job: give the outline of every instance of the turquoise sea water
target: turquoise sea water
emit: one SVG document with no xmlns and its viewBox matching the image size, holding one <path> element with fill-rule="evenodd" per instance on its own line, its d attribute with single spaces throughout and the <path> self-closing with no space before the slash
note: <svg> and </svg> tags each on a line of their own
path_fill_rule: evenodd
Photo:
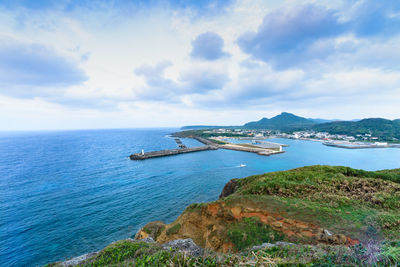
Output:
<svg viewBox="0 0 400 267">
<path fill-rule="evenodd" d="M 131 237 L 138 229 L 149 221 L 160 220 L 168 223 L 172 221 L 191 203 L 215 200 L 226 182 L 233 178 L 315 164 L 343 165 L 370 170 L 393 168 L 400 168 L 400 148 L 351 150 L 324 146 L 318 142 L 277 139 L 271 141 L 288 144 L 286 153 L 267 157 L 245 152 L 225 150 L 207 151 L 141 161 L 132 161 L 128 159 L 129 155 L 142 149 L 146 151 L 173 148 L 177 148 L 174 140 L 166 136 L 178 129 L 136 129 L 134 130 L 102 130 L 80 131 L 0 133 L 0 266 L 36 266 L 98 250 L 115 240 Z M 189 146 L 201 145 L 196 140 L 184 139 L 184 143 Z M 241 164 L 247 164 L 244 168 L 237 167 Z"/>
</svg>

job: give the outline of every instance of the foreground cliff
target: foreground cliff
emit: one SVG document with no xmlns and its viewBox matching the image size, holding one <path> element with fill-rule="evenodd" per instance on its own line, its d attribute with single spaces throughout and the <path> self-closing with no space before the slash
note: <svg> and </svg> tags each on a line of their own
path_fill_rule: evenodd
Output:
<svg viewBox="0 0 400 267">
<path fill-rule="evenodd" d="M 84 265 L 132 264 L 140 266 L 145 258 L 149 261 L 147 265 L 193 265 L 220 266 L 292 264 L 310 264 L 369 265 L 373 264 L 384 265 L 400 264 L 400 169 L 393 170 L 370 172 L 343 167 L 317 166 L 310 166 L 287 171 L 276 172 L 253 176 L 242 179 L 233 179 L 224 187 L 219 200 L 210 203 L 192 204 L 172 223 L 150 222 L 137 233 L 134 240 L 122 241 L 126 249 L 118 247 L 121 243 L 113 244 L 116 255 L 104 257 L 104 251 L 78 262 Z M 185 250 L 188 243 L 197 248 Z M 126 248 L 135 247 L 133 252 Z"/>
</svg>

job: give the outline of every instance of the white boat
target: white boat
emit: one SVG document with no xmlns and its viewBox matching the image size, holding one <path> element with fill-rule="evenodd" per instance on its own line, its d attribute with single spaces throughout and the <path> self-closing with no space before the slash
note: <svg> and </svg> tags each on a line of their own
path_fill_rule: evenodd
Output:
<svg viewBox="0 0 400 267">
<path fill-rule="evenodd" d="M 244 164 L 240 164 L 239 167 L 246 167 L 246 165 Z"/>
</svg>

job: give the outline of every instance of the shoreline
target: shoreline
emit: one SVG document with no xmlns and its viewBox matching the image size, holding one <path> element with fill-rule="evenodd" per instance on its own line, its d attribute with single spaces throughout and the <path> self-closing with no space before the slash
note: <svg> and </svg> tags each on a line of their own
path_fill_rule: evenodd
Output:
<svg viewBox="0 0 400 267">
<path fill-rule="evenodd" d="M 390 192 L 397 183 L 397 178 L 391 174 L 397 169 L 373 172 L 338 166 L 314 165 L 283 171 L 265 173 L 261 175 L 244 177 L 239 184 L 237 179 L 231 179 L 224 187 L 219 198 L 214 201 L 189 205 L 176 220 L 168 224 L 158 221 L 151 221 L 137 231 L 134 239 L 130 238 L 115 241 L 98 251 L 88 253 L 60 261 L 48 263 L 44 266 L 75 266 L 83 264 L 88 265 L 98 262 L 109 263 L 131 263 L 137 260 L 146 260 L 153 259 L 158 262 L 157 253 L 162 252 L 172 259 L 180 253 L 186 257 L 202 260 L 210 255 L 215 259 L 229 255 L 240 255 L 245 251 L 264 250 L 281 246 L 323 248 L 326 255 L 332 252 L 332 248 L 341 248 L 347 252 L 358 251 L 356 246 L 365 246 L 368 234 L 365 229 L 342 228 L 340 222 L 333 223 L 317 220 L 311 216 L 303 217 L 296 212 L 298 207 L 292 207 L 285 201 L 293 196 L 281 195 L 281 189 L 274 189 L 261 200 L 257 191 L 249 195 L 240 190 L 241 187 L 259 189 L 259 184 L 254 181 L 263 181 L 266 177 L 282 185 L 286 185 L 284 180 L 297 181 L 291 188 L 298 188 L 304 180 L 290 179 L 297 176 L 303 170 L 312 185 L 316 180 L 325 185 L 327 190 L 340 190 L 345 193 L 355 201 L 367 201 L 358 199 L 356 194 L 344 188 L 338 189 L 335 184 L 330 183 L 332 172 L 343 175 L 351 188 L 362 180 L 365 185 L 377 183 L 384 187 L 387 197 L 385 201 L 390 204 Z M 306 188 L 303 193 L 297 197 L 298 201 L 309 199 L 308 195 L 319 196 L 313 203 L 325 203 L 325 198 L 319 194 L 319 189 L 311 186 Z M 316 214 L 327 212 L 325 207 L 314 206 L 300 212 Z M 348 216 L 337 212 L 337 207 L 333 207 L 329 214 L 345 220 Z M 129 250 L 135 248 L 135 254 L 129 255 L 125 253 L 120 260 L 121 249 Z M 368 206 L 371 211 L 379 211 L 381 207 L 379 203 L 372 207 Z M 235 238 L 236 236 L 253 238 L 248 242 L 242 238 Z M 381 189 L 375 189 L 372 194 L 381 194 Z M 257 236 L 252 236 L 254 229 L 258 229 Z M 360 174 L 359 181 L 355 179 L 354 174 Z M 135 255 L 140 248 L 144 248 L 139 255 Z M 232 229 L 235 229 L 235 236 L 230 235 Z M 261 189 L 270 188 L 266 183 Z M 385 240 L 391 241 L 390 237 L 386 235 Z M 321 263 L 332 263 L 322 259 Z M 395 206 L 391 207 L 395 216 Z M 384 249 L 383 241 L 379 246 Z M 268 229 L 267 233 L 259 229 Z M 285 256 L 280 259 L 284 260 L 289 256 Z"/>
<path fill-rule="evenodd" d="M 367 143 L 363 144 L 361 143 L 357 143 L 341 141 L 337 141 L 335 140 L 334 142 L 320 139 L 304 138 L 291 138 L 285 137 L 273 136 L 265 139 L 274 138 L 279 138 L 284 139 L 297 140 L 315 142 L 320 142 L 324 145 L 334 147 L 349 149 L 357 149 L 378 148 L 400 148 L 400 143 L 395 143 L 391 144 L 389 143 L 384 145 Z"/>
</svg>

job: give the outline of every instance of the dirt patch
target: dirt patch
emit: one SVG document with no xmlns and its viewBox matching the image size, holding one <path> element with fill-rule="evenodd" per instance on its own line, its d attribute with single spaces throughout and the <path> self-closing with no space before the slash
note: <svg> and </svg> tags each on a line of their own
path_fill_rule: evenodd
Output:
<svg viewBox="0 0 400 267">
<path fill-rule="evenodd" d="M 247 218 L 256 217 L 262 222 L 271 226 L 275 231 L 279 231 L 283 233 L 292 241 L 299 241 L 298 238 L 300 238 L 304 241 L 310 240 L 313 243 L 320 242 L 325 243 L 347 245 L 351 245 L 355 243 L 359 243 L 359 240 L 354 240 L 342 234 L 335 234 L 331 233 L 312 223 L 305 222 L 283 217 L 282 214 L 270 213 L 265 211 L 245 212 L 237 212 L 241 207 L 230 207 L 235 219 L 240 220 L 243 218 Z"/>
<path fill-rule="evenodd" d="M 288 217 L 286 214 L 274 213 L 253 205 L 246 206 L 236 205 L 227 205 L 224 201 L 208 204 L 203 206 L 200 211 L 193 212 L 189 211 L 182 214 L 176 221 L 169 225 L 161 225 L 158 223 L 154 225 L 151 235 L 156 237 L 155 240 L 160 243 L 165 243 L 175 239 L 192 238 L 197 245 L 216 251 L 225 252 L 236 250 L 235 246 L 227 236 L 227 231 L 232 223 L 239 222 L 246 218 L 258 218 L 261 223 L 270 226 L 273 230 L 283 234 L 289 241 L 314 244 L 320 243 L 344 245 L 351 245 L 359 243 L 359 241 L 350 237 L 340 234 L 333 233 L 312 223 L 303 221 Z M 137 235 L 137 239 L 147 237 L 148 233 L 141 230 Z M 166 230 L 180 224 L 180 228 L 172 232 Z M 161 233 L 158 232 L 161 228 Z M 155 235 L 154 232 L 159 233 Z"/>
</svg>

